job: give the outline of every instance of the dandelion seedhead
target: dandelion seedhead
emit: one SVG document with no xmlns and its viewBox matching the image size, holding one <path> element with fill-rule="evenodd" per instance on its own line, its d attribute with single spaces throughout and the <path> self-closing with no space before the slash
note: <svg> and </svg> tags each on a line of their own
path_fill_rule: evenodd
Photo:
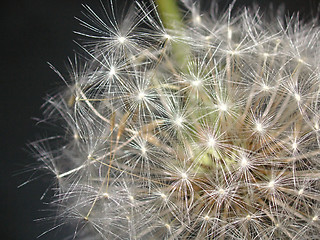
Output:
<svg viewBox="0 0 320 240">
<path fill-rule="evenodd" d="M 219 13 L 214 5 L 209 12 L 201 12 L 198 4 L 188 0 L 183 0 L 185 11 L 181 22 L 174 21 L 166 28 L 154 3 L 147 4 L 137 1 L 120 20 L 111 1 L 110 11 L 104 8 L 106 16 L 98 16 L 90 7 L 86 6 L 85 20 L 79 20 L 86 29 L 79 34 L 87 38 L 80 47 L 86 52 L 86 59 L 78 57 L 71 63 L 70 79 L 65 90 L 48 99 L 46 117 L 59 123 L 63 130 L 59 137 L 34 144 L 44 167 L 54 174 L 56 181 L 54 202 L 59 205 L 59 218 L 63 224 L 75 223 L 74 239 L 81 239 L 277 239 L 318 239 L 320 234 L 320 111 L 320 32 L 315 23 L 300 23 L 298 17 L 262 16 L 256 8 L 234 12 L 231 5 L 225 12 Z"/>
</svg>

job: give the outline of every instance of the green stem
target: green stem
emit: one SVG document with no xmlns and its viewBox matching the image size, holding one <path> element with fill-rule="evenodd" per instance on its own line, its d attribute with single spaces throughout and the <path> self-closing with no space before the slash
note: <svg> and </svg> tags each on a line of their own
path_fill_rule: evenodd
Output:
<svg viewBox="0 0 320 240">
<path fill-rule="evenodd" d="M 182 23 L 181 19 L 182 19 L 180 11 L 176 1 L 174 0 L 155 0 L 157 4 L 157 8 L 164 25 L 166 28 L 174 30 L 175 29 L 181 28 L 183 24 Z"/>
<path fill-rule="evenodd" d="M 157 9 L 165 28 L 169 30 L 173 31 L 175 35 L 179 37 L 183 37 L 184 35 L 183 29 L 184 25 L 182 21 L 182 16 L 176 0 L 154 0 L 157 4 Z M 185 44 L 180 41 L 176 41 L 172 40 L 172 51 L 174 59 L 178 65 L 182 70 L 186 70 L 186 62 L 190 54 L 190 48 Z"/>
</svg>

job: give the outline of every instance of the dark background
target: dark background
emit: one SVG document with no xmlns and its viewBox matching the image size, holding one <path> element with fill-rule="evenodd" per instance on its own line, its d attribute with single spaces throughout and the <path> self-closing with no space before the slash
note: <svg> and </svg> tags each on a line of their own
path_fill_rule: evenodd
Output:
<svg viewBox="0 0 320 240">
<path fill-rule="evenodd" d="M 99 9 L 100 4 L 98 0 L 8 0 L 1 5 L 2 10 L 0 15 L 1 23 L 0 106 L 0 117 L 1 121 L 0 130 L 1 143 L 0 152 L 0 184 L 1 188 L 0 207 L 1 229 L 0 238 L 4 240 L 32 240 L 51 227 L 52 225 L 46 221 L 35 222 L 34 220 L 47 216 L 47 212 L 41 211 L 49 207 L 39 200 L 51 182 L 50 177 L 43 177 L 18 188 L 18 186 L 28 180 L 33 172 L 23 173 L 27 166 L 35 162 L 28 150 L 27 143 L 46 134 L 46 129 L 37 125 L 37 121 L 31 118 L 42 118 L 40 106 L 44 103 L 44 99 L 47 93 L 51 93 L 64 83 L 59 78 L 49 67 L 47 62 L 52 63 L 63 75 L 67 76 L 65 65 L 68 57 L 73 57 L 75 49 L 79 49 L 73 41 L 79 37 L 71 31 L 81 29 L 78 22 L 73 16 L 81 16 L 82 3 L 88 4 L 94 9 Z M 265 7 L 269 2 L 273 2 L 276 6 L 282 3 L 286 4 L 286 13 L 290 14 L 295 11 L 301 11 L 307 18 L 312 11 L 316 14 L 319 0 L 276 0 L 272 1 L 255 1 Z M 64 230 L 44 235 L 39 239 L 63 239 Z M 238 0 L 236 6 L 250 5 L 252 1 Z M 120 8 L 124 1 L 114 0 Z M 48 191 L 47 198 L 53 193 Z M 219 1 L 224 3 L 229 1 Z"/>
</svg>

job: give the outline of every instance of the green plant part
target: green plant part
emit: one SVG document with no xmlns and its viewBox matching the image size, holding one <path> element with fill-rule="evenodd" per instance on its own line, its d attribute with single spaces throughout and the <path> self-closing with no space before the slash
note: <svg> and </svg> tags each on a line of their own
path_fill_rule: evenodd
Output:
<svg viewBox="0 0 320 240">
<path fill-rule="evenodd" d="M 172 41 L 171 46 L 172 48 L 172 52 L 173 58 L 178 65 L 185 71 L 186 69 L 186 61 L 190 53 L 189 46 L 182 41 L 178 41 L 172 40 L 172 37 L 177 35 L 181 37 L 185 35 L 184 23 L 182 21 L 182 15 L 181 11 L 178 6 L 178 2 L 175 0 L 156 0 L 157 8 L 164 26 L 167 30 L 168 34 L 167 37 L 167 41 Z M 171 32 L 173 34 L 171 37 Z"/>
</svg>

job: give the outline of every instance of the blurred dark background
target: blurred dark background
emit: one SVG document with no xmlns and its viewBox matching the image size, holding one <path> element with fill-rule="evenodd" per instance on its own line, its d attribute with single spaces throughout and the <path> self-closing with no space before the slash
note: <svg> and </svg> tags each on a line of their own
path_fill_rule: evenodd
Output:
<svg viewBox="0 0 320 240">
<path fill-rule="evenodd" d="M 49 208 L 40 199 L 51 182 L 50 177 L 43 177 L 17 188 L 31 177 L 32 172 L 22 173 L 27 166 L 35 162 L 28 150 L 27 143 L 46 135 L 46 129 L 38 126 L 33 118 L 42 118 L 40 106 L 44 103 L 44 99 L 47 93 L 51 93 L 64 83 L 59 78 L 49 67 L 47 62 L 53 64 L 63 75 L 67 77 L 66 65 L 67 57 L 73 57 L 78 48 L 73 41 L 79 37 L 72 31 L 81 29 L 78 22 L 73 16 L 81 16 L 82 4 L 88 4 L 94 9 L 101 9 L 99 0 L 15 0 L 2 3 L 1 22 L 1 62 L 0 67 L 2 76 L 0 78 L 0 117 L 1 121 L 0 134 L 1 138 L 0 159 L 1 195 L 0 199 L 1 209 L 0 213 L 1 223 L 0 238 L 4 240 L 32 240 L 53 226 L 51 222 L 34 220 L 48 216 L 43 210 Z M 312 12 L 316 15 L 318 7 L 319 0 L 272 0 L 254 1 L 265 7 L 271 2 L 276 6 L 285 4 L 287 14 L 299 11 L 306 17 L 310 17 Z M 64 239 L 66 229 L 43 235 L 40 239 L 49 240 Z M 236 1 L 236 6 L 251 5 L 253 1 L 245 0 Z M 120 8 L 125 0 L 114 0 Z M 220 0 L 221 6 L 232 2 Z M 52 191 L 48 191 L 46 201 L 50 198 Z M 109 0 L 101 0 L 105 2 Z M 205 0 L 208 4 L 209 0 Z"/>
</svg>

